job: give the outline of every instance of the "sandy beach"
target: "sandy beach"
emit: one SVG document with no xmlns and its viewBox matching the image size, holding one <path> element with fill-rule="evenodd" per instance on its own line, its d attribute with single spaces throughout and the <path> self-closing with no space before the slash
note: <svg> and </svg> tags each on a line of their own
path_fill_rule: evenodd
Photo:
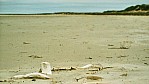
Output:
<svg viewBox="0 0 149 84">
<path fill-rule="evenodd" d="M 100 16 L 92 15 L 25 15 L 20 16 L 14 15 L 10 16 L 8 15 L 2 16 L 1 14 L 0 19 L 0 80 L 0 84 L 148 84 L 149 82 L 149 16 L 114 16 L 98 15 Z M 67 71 L 53 71 L 50 79 L 47 80 L 37 79 L 34 81 L 31 79 L 9 79 L 16 75 L 25 74 L 33 72 L 38 72 L 40 68 L 40 62 L 49 62 L 52 67 L 79 67 L 83 66 L 87 64 L 101 64 L 103 67 L 103 69 L 98 71 L 93 71 L 88 69 Z M 97 80 L 87 79 L 86 76 L 96 76 L 101 77 L 104 79 Z"/>
</svg>

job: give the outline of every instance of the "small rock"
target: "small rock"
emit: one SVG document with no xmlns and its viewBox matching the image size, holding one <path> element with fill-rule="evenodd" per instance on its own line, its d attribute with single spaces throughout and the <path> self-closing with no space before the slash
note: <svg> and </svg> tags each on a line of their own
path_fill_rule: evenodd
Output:
<svg viewBox="0 0 149 84">
<path fill-rule="evenodd" d="M 127 76 L 129 74 L 126 73 L 121 75 L 119 76 Z"/>
<path fill-rule="evenodd" d="M 7 82 L 7 80 L 0 80 L 0 82 Z"/>
<path fill-rule="evenodd" d="M 4 82 L 7 82 L 7 80 L 4 80 Z"/>
<path fill-rule="evenodd" d="M 109 46 L 113 46 L 115 45 L 109 44 L 107 45 Z"/>
<path fill-rule="evenodd" d="M 149 65 L 148 63 L 144 63 L 144 64 Z"/>
<path fill-rule="evenodd" d="M 89 58 L 85 58 L 88 59 L 94 59 L 91 57 L 87 57 Z"/>
<path fill-rule="evenodd" d="M 105 57 L 108 58 L 114 58 L 112 57 Z"/>
<path fill-rule="evenodd" d="M 31 43 L 25 42 L 22 43 L 25 44 L 29 44 Z"/>
<path fill-rule="evenodd" d="M 36 58 L 42 58 L 42 56 L 32 55 L 31 55 L 27 57 Z"/>
<path fill-rule="evenodd" d="M 149 57 L 145 57 L 145 58 L 149 58 Z"/>
<path fill-rule="evenodd" d="M 88 76 L 85 78 L 92 80 L 97 80 L 101 79 L 102 80 L 104 78 L 97 76 Z"/>
<path fill-rule="evenodd" d="M 36 79 L 32 79 L 32 81 L 36 81 Z"/>
<path fill-rule="evenodd" d="M 42 69 L 40 67 L 39 72 L 40 73 L 42 73 Z"/>
</svg>

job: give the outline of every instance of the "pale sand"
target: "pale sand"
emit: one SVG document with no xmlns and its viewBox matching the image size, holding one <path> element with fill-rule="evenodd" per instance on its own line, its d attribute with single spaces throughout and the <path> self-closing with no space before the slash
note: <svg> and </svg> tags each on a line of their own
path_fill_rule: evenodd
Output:
<svg viewBox="0 0 149 84">
<path fill-rule="evenodd" d="M 82 66 L 86 64 L 93 64 L 100 63 L 104 67 L 114 67 L 112 68 L 104 69 L 100 71 L 96 72 L 85 70 L 63 71 L 57 72 L 53 72 L 52 79 L 48 80 L 44 80 L 38 79 L 35 81 L 31 81 L 31 79 L 27 79 L 15 80 L 15 82 L 0 82 L 2 84 L 38 84 L 79 84 L 88 83 L 95 84 L 95 82 L 106 84 L 149 84 L 149 16 L 92 16 L 82 15 L 78 16 L 76 15 L 64 16 L 66 15 L 45 16 L 39 15 L 41 16 L 1 16 L 0 19 L 0 80 L 9 80 L 12 76 L 17 75 L 26 74 L 31 72 L 35 72 L 39 71 L 40 63 L 45 61 L 49 62 L 52 66 L 57 67 L 78 67 Z M 86 78 L 80 79 L 78 82 L 74 79 L 88 76 L 89 75 L 96 75 L 105 79 L 100 80 L 87 80 Z M 120 42 L 123 42 L 126 41 L 125 47 L 129 46 L 129 49 L 120 49 Z M 34 56 L 38 57 L 40 58 L 34 58 Z"/>
</svg>

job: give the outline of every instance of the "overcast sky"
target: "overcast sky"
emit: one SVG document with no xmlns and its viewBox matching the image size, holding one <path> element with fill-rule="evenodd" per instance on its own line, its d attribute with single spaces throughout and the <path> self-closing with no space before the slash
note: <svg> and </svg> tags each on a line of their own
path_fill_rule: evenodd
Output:
<svg viewBox="0 0 149 84">
<path fill-rule="evenodd" d="M 0 2 L 19 2 L 26 3 L 24 2 L 29 3 L 35 3 L 48 2 L 58 2 L 56 3 L 61 2 L 86 2 L 84 3 L 91 2 L 102 2 L 107 3 L 105 2 L 110 3 L 149 3 L 149 0 L 0 0 Z"/>
</svg>

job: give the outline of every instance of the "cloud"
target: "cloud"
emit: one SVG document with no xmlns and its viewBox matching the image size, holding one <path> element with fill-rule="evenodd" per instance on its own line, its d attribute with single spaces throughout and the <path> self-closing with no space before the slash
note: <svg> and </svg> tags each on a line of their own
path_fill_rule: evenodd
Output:
<svg viewBox="0 0 149 84">
<path fill-rule="evenodd" d="M 97 3 L 144 3 L 142 2 L 147 3 L 149 3 L 149 1 L 147 0 L 0 0 L 0 2 L 12 2 L 16 3 L 14 2 L 25 3 L 43 3 L 52 2 L 57 3 L 66 2 L 70 3 L 68 2 L 74 3 L 72 2 L 76 3 L 80 2 L 85 3 L 90 3 L 90 2 L 94 3 L 92 2 Z"/>
<path fill-rule="evenodd" d="M 130 1 L 122 0 L 0 0 L 2 2 L 9 2 L 7 1 L 16 2 L 128 2 Z M 140 1 L 138 0 L 129 0 L 132 1 Z M 140 0 L 143 1 L 149 1 L 147 0 Z"/>
</svg>

